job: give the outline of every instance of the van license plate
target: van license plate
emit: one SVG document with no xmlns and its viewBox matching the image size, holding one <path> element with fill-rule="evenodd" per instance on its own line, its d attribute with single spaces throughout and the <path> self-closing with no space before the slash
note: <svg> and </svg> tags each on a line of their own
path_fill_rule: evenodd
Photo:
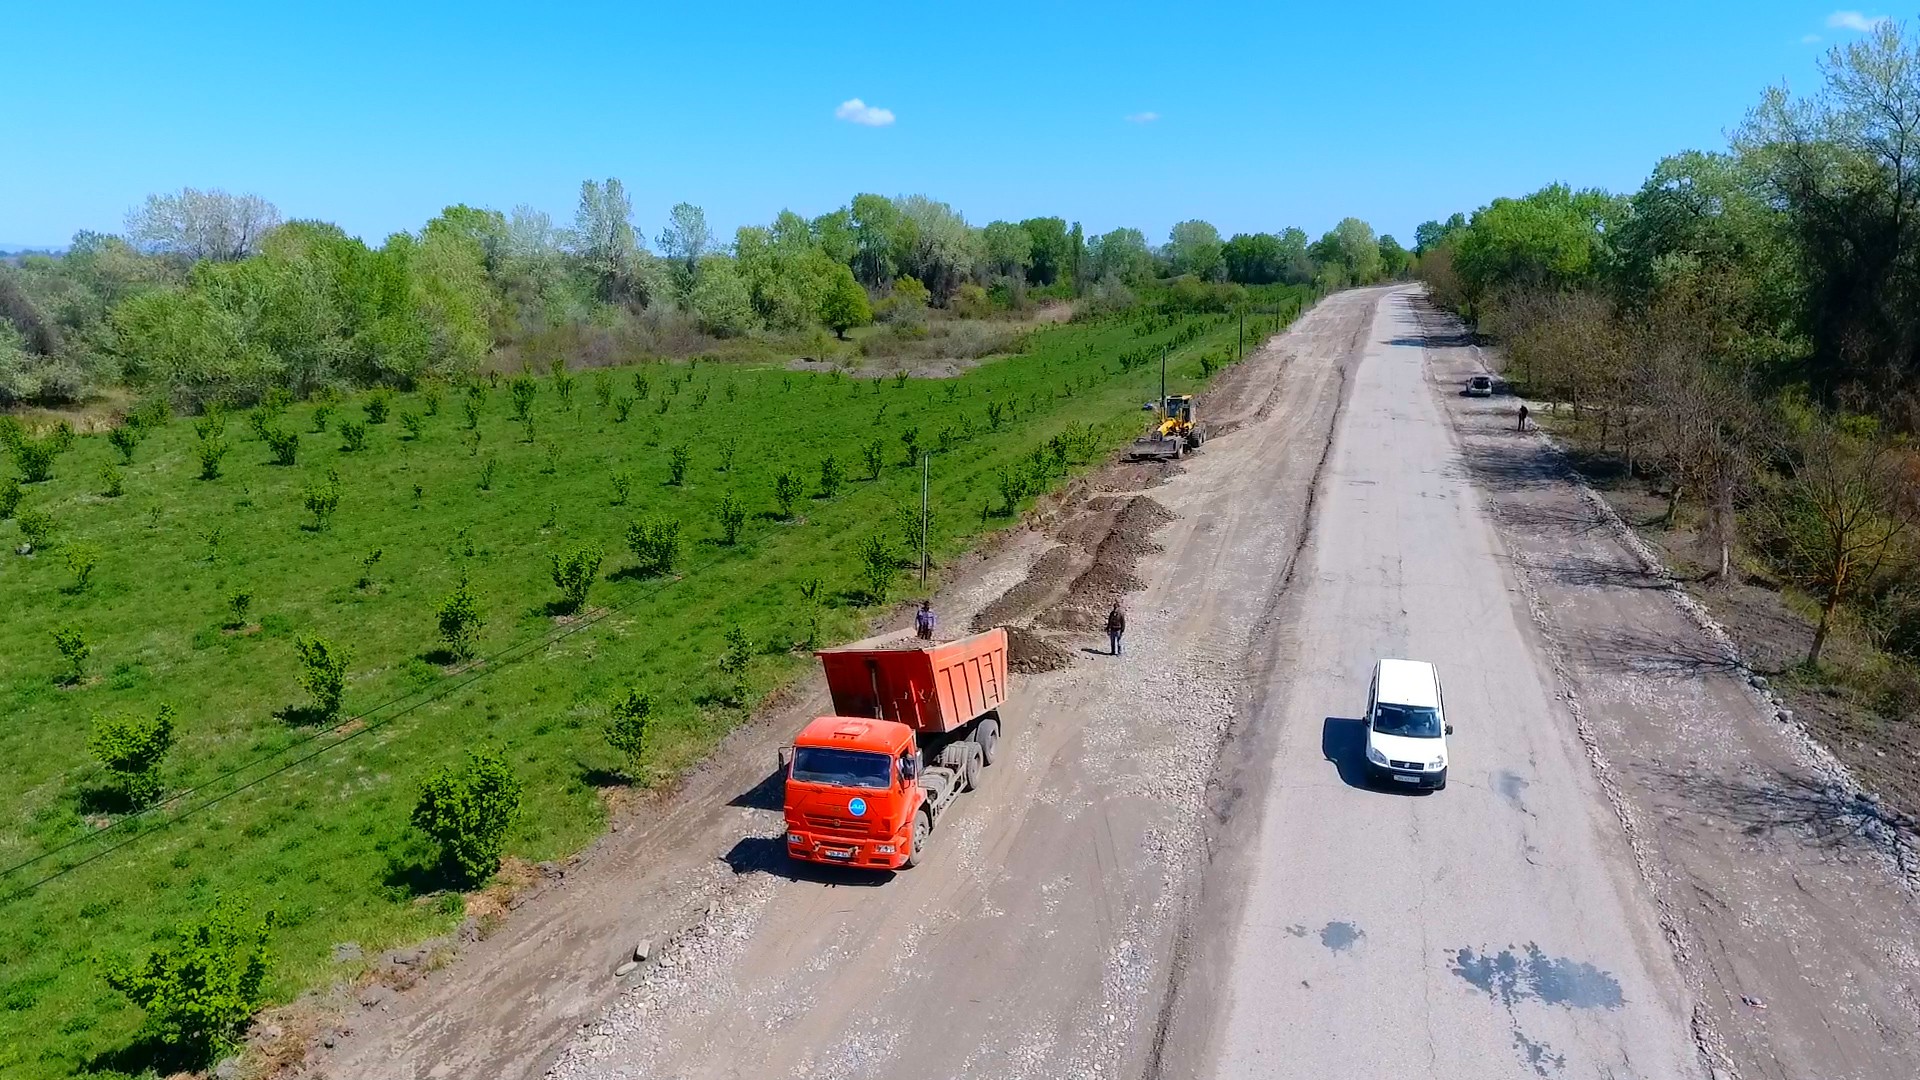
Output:
<svg viewBox="0 0 1920 1080">
<path fill-rule="evenodd" d="M 1418 782 L 1420 778 L 1416 776 L 1403 774 L 1394 774 L 1395 781 L 1414 783 Z"/>
</svg>

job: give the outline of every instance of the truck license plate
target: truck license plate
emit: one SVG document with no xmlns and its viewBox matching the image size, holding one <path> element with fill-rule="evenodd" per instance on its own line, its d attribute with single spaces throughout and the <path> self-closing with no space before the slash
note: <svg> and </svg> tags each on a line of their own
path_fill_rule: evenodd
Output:
<svg viewBox="0 0 1920 1080">
<path fill-rule="evenodd" d="M 851 859 L 854 853 L 851 849 L 840 849 L 824 848 L 821 853 L 826 857 L 836 859 Z"/>
</svg>

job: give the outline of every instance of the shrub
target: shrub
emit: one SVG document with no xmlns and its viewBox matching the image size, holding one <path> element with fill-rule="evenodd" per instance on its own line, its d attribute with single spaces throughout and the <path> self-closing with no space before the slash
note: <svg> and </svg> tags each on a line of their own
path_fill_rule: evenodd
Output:
<svg viewBox="0 0 1920 1080">
<path fill-rule="evenodd" d="M 523 433 L 522 441 L 531 445 L 536 441 L 537 433 L 536 419 L 531 413 L 520 419 Z"/>
<path fill-rule="evenodd" d="M 405 432 L 405 437 L 411 441 L 417 441 L 422 435 L 424 431 L 424 419 L 420 414 L 406 409 L 399 414 L 399 421 Z"/>
<path fill-rule="evenodd" d="M 1007 408 L 1003 403 L 990 401 L 986 408 L 989 426 L 989 430 L 997 432 L 1007 417 Z"/>
<path fill-rule="evenodd" d="M 594 393 L 597 404 L 603 409 L 609 408 L 612 402 L 614 394 L 614 387 L 611 375 L 604 370 L 594 373 Z"/>
<path fill-rule="evenodd" d="M 726 648 L 720 661 L 720 667 L 730 680 L 730 702 L 735 705 L 744 705 L 746 697 L 746 674 L 751 661 L 752 653 L 748 635 L 737 623 L 729 627 L 725 636 Z"/>
<path fill-rule="evenodd" d="M 793 505 L 802 493 L 803 486 L 797 474 L 791 468 L 784 468 L 775 476 L 774 487 L 774 495 L 779 508 L 779 513 L 782 518 L 790 519 L 793 515 Z"/>
<path fill-rule="evenodd" d="M 337 716 L 341 709 L 351 651 L 346 647 L 336 645 L 322 637 L 301 635 L 295 638 L 295 646 L 301 666 L 300 684 L 312 699 L 311 713 L 316 719 L 328 720 Z"/>
<path fill-rule="evenodd" d="M 877 480 L 881 474 L 884 464 L 884 445 L 880 439 L 876 438 L 869 441 L 863 448 L 863 455 L 868 472 L 868 480 Z"/>
<path fill-rule="evenodd" d="M 171 704 L 163 704 L 150 720 L 123 713 L 96 715 L 89 749 L 106 771 L 107 788 L 129 809 L 147 805 L 159 796 L 163 787 L 161 765 L 172 745 L 175 710 Z"/>
<path fill-rule="evenodd" d="M 628 420 L 635 402 L 631 396 L 621 395 L 612 399 L 611 405 L 614 419 L 616 423 L 624 423 Z"/>
<path fill-rule="evenodd" d="M 199 478 L 204 481 L 213 481 L 221 475 L 223 459 L 230 450 L 229 444 L 220 436 L 216 434 L 201 438 L 196 449 L 200 467 Z"/>
<path fill-rule="evenodd" d="M 844 467 L 835 454 L 829 453 L 820 461 L 819 494 L 825 498 L 831 498 L 835 496 L 844 482 Z"/>
<path fill-rule="evenodd" d="M 86 591 L 90 585 L 91 575 L 97 567 L 99 556 L 99 550 L 90 544 L 80 543 L 72 543 L 65 546 L 65 560 L 68 568 L 74 579 L 71 591 L 78 593 Z"/>
<path fill-rule="evenodd" d="M 384 424 L 387 420 L 392 406 L 393 398 L 392 391 L 385 387 L 377 387 L 369 392 L 363 402 L 363 410 L 367 423 L 375 425 Z"/>
<path fill-rule="evenodd" d="M 613 702 L 605 732 L 608 743 L 623 759 L 627 776 L 636 779 L 642 761 L 651 720 L 652 704 L 650 696 L 638 689 L 629 687 Z"/>
<path fill-rule="evenodd" d="M 428 384 L 423 390 L 421 397 L 425 416 L 431 417 L 439 415 L 442 401 L 442 395 L 440 387 L 436 384 Z"/>
<path fill-rule="evenodd" d="M 4 447 L 10 452 L 19 445 L 26 436 L 24 427 L 17 417 L 9 415 L 0 415 L 0 447 Z"/>
<path fill-rule="evenodd" d="M 588 543 L 562 553 L 550 555 L 551 576 L 555 585 L 563 594 L 558 608 L 564 613 L 577 612 L 585 605 L 590 588 L 597 574 L 604 556 L 602 548 L 596 543 Z"/>
<path fill-rule="evenodd" d="M 342 484 L 337 470 L 329 469 L 326 480 L 308 484 L 303 492 L 304 506 L 314 517 L 310 530 L 316 532 L 325 531 L 333 514 L 337 511 L 342 498 Z"/>
<path fill-rule="evenodd" d="M 861 579 L 864 595 L 870 603 L 883 603 L 896 566 L 895 556 L 883 536 L 877 533 L 868 535 L 861 543 L 858 553 L 861 565 Z"/>
<path fill-rule="evenodd" d="M 373 569 L 381 560 L 383 556 L 383 548 L 373 548 L 362 559 L 360 574 L 356 581 L 356 588 L 363 590 L 370 588 L 374 584 Z"/>
<path fill-rule="evenodd" d="M 643 370 L 634 372 L 632 380 L 634 395 L 638 400 L 643 401 L 648 398 L 650 389 L 650 381 Z"/>
<path fill-rule="evenodd" d="M 247 619 L 254 596 L 251 590 L 242 588 L 230 593 L 227 599 L 230 608 L 234 617 L 228 626 L 235 628 L 244 628 L 247 624 Z"/>
<path fill-rule="evenodd" d="M 679 553 L 680 524 L 678 520 L 662 516 L 630 524 L 626 534 L 627 542 L 638 562 L 640 571 L 647 574 L 662 575 L 670 573 Z"/>
<path fill-rule="evenodd" d="M 133 464 L 134 453 L 139 444 L 144 438 L 146 429 L 130 421 L 116 426 L 108 433 L 107 441 L 120 454 L 123 464 Z"/>
<path fill-rule="evenodd" d="M 523 786 L 503 758 L 492 752 L 471 751 L 465 768 L 442 767 L 425 779 L 410 821 L 440 847 L 440 867 L 453 878 L 469 886 L 482 884 L 498 870 L 507 833 L 518 814 Z"/>
<path fill-rule="evenodd" d="M 900 438 L 905 450 L 905 464 L 909 466 L 919 465 L 919 433 L 917 427 L 909 427 L 901 433 Z"/>
<path fill-rule="evenodd" d="M 312 415 L 312 431 L 317 434 L 324 433 L 327 429 L 335 408 L 331 403 L 321 402 L 315 406 Z"/>
<path fill-rule="evenodd" d="M 463 409 L 467 429 L 471 431 L 477 429 L 481 415 L 481 411 L 479 403 L 474 397 L 470 396 L 463 401 Z"/>
<path fill-rule="evenodd" d="M 455 590 L 440 602 L 436 615 L 439 632 L 449 651 L 456 659 L 467 660 L 473 655 L 479 631 L 484 622 L 484 614 L 471 587 L 469 576 L 463 572 Z"/>
<path fill-rule="evenodd" d="M 90 655 L 91 647 L 78 628 L 67 626 L 54 629 L 52 635 L 55 646 L 67 663 L 67 669 L 63 681 L 69 685 L 81 683 L 85 674 L 85 663 Z"/>
<path fill-rule="evenodd" d="M 19 512 L 18 525 L 21 534 L 32 548 L 36 550 L 43 549 L 49 544 L 56 529 L 56 524 L 51 515 L 44 511 L 35 508 Z"/>
<path fill-rule="evenodd" d="M 564 357 L 556 357 L 550 363 L 549 368 L 555 390 L 563 405 L 570 405 L 577 379 L 568 372 Z"/>
<path fill-rule="evenodd" d="M 893 378 L 894 386 L 897 389 L 904 388 L 908 382 L 909 374 L 906 370 L 895 371 Z"/>
<path fill-rule="evenodd" d="M 224 407 L 218 400 L 206 402 L 200 416 L 194 420 L 193 427 L 197 437 L 203 440 L 213 437 L 224 435 L 226 415 Z"/>
<path fill-rule="evenodd" d="M 803 648 L 812 649 L 817 645 L 819 636 L 820 616 L 819 596 L 824 583 L 822 578 L 815 576 L 803 580 L 799 587 L 802 598 L 806 603 L 807 619 L 807 632 L 801 644 Z"/>
<path fill-rule="evenodd" d="M 545 464 L 542 470 L 543 474 L 552 475 L 557 474 L 560 452 L 560 445 L 550 439 L 545 446 Z"/>
<path fill-rule="evenodd" d="M 264 438 L 273 456 L 274 463 L 279 466 L 292 467 L 297 463 L 299 444 L 299 436 L 297 432 L 275 428 L 265 432 Z"/>
<path fill-rule="evenodd" d="M 339 426 L 342 442 L 340 449 L 344 452 L 358 452 L 365 449 L 367 441 L 367 424 L 357 421 L 343 421 Z"/>
<path fill-rule="evenodd" d="M 690 448 L 684 443 L 672 447 L 670 451 L 669 474 L 669 484 L 678 486 L 683 484 L 686 470 L 690 459 Z"/>
<path fill-rule="evenodd" d="M 216 895 L 205 917 L 180 928 L 170 945 L 150 953 L 142 964 L 109 967 L 104 974 L 107 983 L 146 1012 L 135 1039 L 165 1047 L 166 1070 L 200 1071 L 237 1046 L 246 1022 L 267 1003 L 265 986 L 272 958 L 266 942 L 276 919 L 271 911 L 257 924 L 246 926 L 245 909 Z"/>
<path fill-rule="evenodd" d="M 24 494 L 19 479 L 12 476 L 0 477 L 0 520 L 6 520 L 14 515 Z"/>
<path fill-rule="evenodd" d="M 515 420 L 524 423 L 531 417 L 533 407 L 538 391 L 538 384 L 530 375 L 523 373 L 510 381 L 509 386 Z"/>
<path fill-rule="evenodd" d="M 612 505 L 623 506 L 628 503 L 632 484 L 632 476 L 630 472 L 620 471 L 611 475 L 610 482 L 614 492 Z"/>
<path fill-rule="evenodd" d="M 719 449 L 720 455 L 718 471 L 725 472 L 730 472 L 738 447 L 737 440 L 730 437 L 721 442 Z"/>
<path fill-rule="evenodd" d="M 746 518 L 745 508 L 733 493 L 730 491 L 724 494 L 716 510 L 716 519 L 722 531 L 722 543 L 729 546 L 733 545 L 737 542 L 740 530 Z"/>
<path fill-rule="evenodd" d="M 497 458 L 491 454 L 482 461 L 479 477 L 479 488 L 484 491 L 490 490 L 497 470 Z"/>
<path fill-rule="evenodd" d="M 50 438 L 33 439 L 21 438 L 12 446 L 12 456 L 26 483 L 41 483 L 52 479 L 53 466 L 61 450 L 57 441 Z"/>
<path fill-rule="evenodd" d="M 110 463 L 102 466 L 99 475 L 101 483 L 100 495 L 105 498 L 118 498 L 124 495 L 124 484 L 122 472 Z"/>
</svg>

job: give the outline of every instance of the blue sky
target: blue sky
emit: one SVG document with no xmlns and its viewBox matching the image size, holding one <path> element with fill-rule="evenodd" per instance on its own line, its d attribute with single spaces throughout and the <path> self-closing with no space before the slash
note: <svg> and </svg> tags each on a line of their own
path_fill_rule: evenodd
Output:
<svg viewBox="0 0 1920 1080">
<path fill-rule="evenodd" d="M 1228 233 L 1300 225 L 1316 234 L 1350 213 L 1408 241 L 1417 222 L 1556 180 L 1630 190 L 1665 153 L 1718 146 L 1768 83 L 1812 87 L 1819 53 L 1886 8 L 1836 19 L 1834 6 L 1766 0 L 1575 3 L 1103 3 L 806 5 L 735 2 L 535 5 L 468 3 L 117 4 L 0 0 L 0 54 L 7 56 L 0 122 L 0 243 L 60 244 L 78 228 L 114 230 L 145 193 L 190 185 L 262 193 L 291 217 L 325 218 L 374 241 L 457 202 L 507 209 L 524 202 L 569 220 L 582 178 L 618 176 L 628 185 L 640 229 L 654 236 L 671 203 L 695 201 L 721 230 L 768 220 L 783 207 L 812 216 L 843 204 L 857 191 L 922 192 L 955 204 L 974 222 L 1057 213 L 1097 231 L 1127 224 L 1161 241 L 1174 221 L 1202 216 Z M 835 117 L 854 98 L 893 115 L 883 127 Z"/>
</svg>

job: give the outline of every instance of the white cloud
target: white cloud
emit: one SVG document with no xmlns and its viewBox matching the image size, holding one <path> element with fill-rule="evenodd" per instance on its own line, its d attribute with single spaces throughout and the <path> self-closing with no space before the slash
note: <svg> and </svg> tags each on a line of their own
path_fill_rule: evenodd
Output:
<svg viewBox="0 0 1920 1080">
<path fill-rule="evenodd" d="M 1860 32 L 1869 32 L 1889 20 L 1884 16 L 1868 16 L 1858 11 L 1842 10 L 1835 12 L 1828 17 L 1826 25 L 1830 28 L 1850 30 Z"/>
<path fill-rule="evenodd" d="M 1820 35 L 1814 34 L 1807 34 L 1800 39 L 1800 43 L 1809 45 L 1819 43 L 1822 39 Z"/>
<path fill-rule="evenodd" d="M 841 103 L 834 112 L 837 119 L 865 126 L 882 127 L 894 124 L 895 114 L 888 109 L 868 105 L 858 98 L 854 98 Z"/>
<path fill-rule="evenodd" d="M 1160 118 L 1158 112 L 1148 111 L 1128 115 L 1124 118 L 1131 123 L 1141 124 L 1150 123 L 1156 121 Z"/>
</svg>

